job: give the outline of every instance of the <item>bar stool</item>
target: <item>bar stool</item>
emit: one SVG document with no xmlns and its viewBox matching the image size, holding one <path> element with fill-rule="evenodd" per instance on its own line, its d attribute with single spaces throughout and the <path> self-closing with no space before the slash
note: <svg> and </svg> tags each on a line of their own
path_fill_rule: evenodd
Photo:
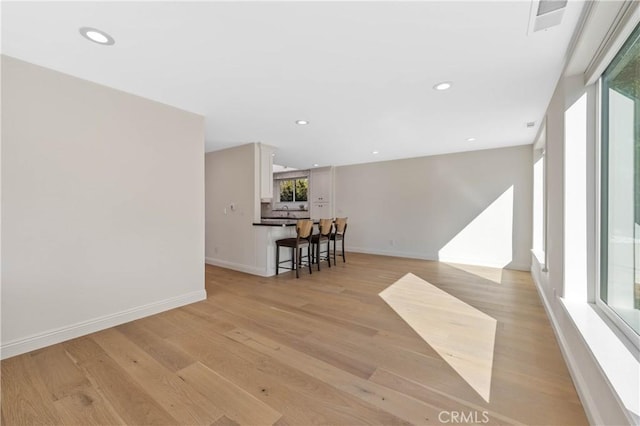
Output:
<svg viewBox="0 0 640 426">
<path fill-rule="evenodd" d="M 322 254 L 326 252 L 326 257 L 323 259 L 328 261 L 328 266 L 331 267 L 330 248 L 330 238 L 332 233 L 333 225 L 333 219 L 320 219 L 318 229 L 319 227 L 319 233 L 312 236 L 311 241 L 313 245 L 313 254 L 314 262 L 317 262 L 318 266 L 318 271 L 320 271 L 320 264 L 322 260 Z M 326 251 L 324 252 L 321 251 L 321 245 L 326 242 Z"/>
<path fill-rule="evenodd" d="M 345 237 L 347 226 L 347 217 L 343 218 L 336 218 L 334 224 L 334 232 L 331 234 L 330 239 L 333 243 L 333 256 L 334 264 L 336 264 L 336 246 L 338 241 L 341 241 L 341 255 L 343 259 L 343 262 L 346 262 L 345 253 L 345 246 L 344 248 L 345 241 Z"/>
<path fill-rule="evenodd" d="M 289 259 L 280 263 L 280 247 L 288 247 L 292 249 L 291 268 L 282 267 L 285 269 L 296 270 L 296 278 L 299 278 L 299 270 L 302 265 L 302 249 L 306 247 L 307 249 L 307 262 L 309 266 L 309 272 L 312 273 L 312 269 L 311 264 L 313 259 L 311 255 L 311 237 L 313 226 L 313 222 L 310 220 L 298 220 L 296 224 L 296 237 L 281 239 L 276 241 L 276 275 L 280 274 L 279 273 L 280 264 L 289 262 Z"/>
</svg>

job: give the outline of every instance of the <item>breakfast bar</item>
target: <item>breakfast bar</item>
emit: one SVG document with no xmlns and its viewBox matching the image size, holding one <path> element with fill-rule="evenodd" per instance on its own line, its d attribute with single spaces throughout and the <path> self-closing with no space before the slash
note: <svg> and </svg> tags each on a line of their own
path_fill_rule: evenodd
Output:
<svg viewBox="0 0 640 426">
<path fill-rule="evenodd" d="M 271 276 L 275 275 L 275 266 L 276 246 L 275 241 L 284 238 L 295 237 L 296 233 L 295 225 L 297 221 L 296 219 L 263 219 L 253 223 L 254 233 L 255 238 L 256 262 L 258 270 L 254 272 L 264 276 Z M 282 260 L 290 259 L 290 253 L 281 253 Z"/>
</svg>

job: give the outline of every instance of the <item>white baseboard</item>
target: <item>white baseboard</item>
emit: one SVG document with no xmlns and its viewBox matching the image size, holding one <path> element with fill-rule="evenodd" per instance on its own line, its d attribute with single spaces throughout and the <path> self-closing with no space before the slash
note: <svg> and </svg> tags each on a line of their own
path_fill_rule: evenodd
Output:
<svg viewBox="0 0 640 426">
<path fill-rule="evenodd" d="M 526 264 L 520 264 L 511 262 L 506 265 L 494 262 L 481 259 L 464 258 L 456 257 L 440 257 L 438 260 L 441 262 L 462 264 L 471 265 L 484 266 L 492 268 L 513 270 L 517 270 L 521 271 L 530 272 L 530 265 Z"/>
<path fill-rule="evenodd" d="M 4 359 L 85 335 L 128 322 L 206 299 L 206 291 L 202 289 L 197 291 L 140 306 L 116 313 L 81 322 L 5 343 L 0 348 L 0 359 Z"/>
<path fill-rule="evenodd" d="M 585 410 L 585 413 L 591 425 L 601 425 L 605 424 L 602 416 L 600 415 L 597 402 L 593 396 L 591 391 L 579 369 L 576 367 L 577 363 L 571 348 L 566 339 L 542 286 L 538 274 L 534 272 L 532 266 L 532 276 L 534 284 L 539 295 L 546 313 L 550 321 L 564 359 L 574 383 L 579 397 Z"/>
<path fill-rule="evenodd" d="M 374 250 L 361 247 L 352 247 L 345 247 L 346 252 L 351 252 L 387 256 L 408 258 L 435 261 L 439 261 L 464 264 L 477 265 L 500 268 L 502 266 L 470 259 L 455 258 L 439 259 L 437 254 L 431 255 L 423 253 L 419 253 L 396 251 Z M 270 268 L 262 268 L 251 265 L 247 265 L 209 257 L 205 257 L 205 263 L 210 265 L 217 266 L 250 274 L 265 277 L 269 277 L 275 275 L 275 271 Z M 530 271 L 530 265 L 521 265 L 511 263 L 508 269 L 512 269 L 526 271 Z"/>
<path fill-rule="evenodd" d="M 408 258 L 435 261 L 483 266 L 499 268 L 503 268 L 505 266 L 476 259 L 459 258 L 453 257 L 441 258 L 437 254 L 396 251 L 380 250 L 372 250 L 367 248 L 346 246 L 345 248 L 346 252 L 352 252 L 387 256 Z M 508 269 L 526 271 L 530 271 L 530 264 L 521 264 L 511 263 Z"/>
<path fill-rule="evenodd" d="M 257 267 L 250 265 L 246 265 L 213 258 L 209 257 L 205 257 L 205 263 L 210 265 L 217 266 L 229 269 L 260 276 L 265 277 L 275 275 L 273 274 L 269 274 L 265 269 Z"/>
<path fill-rule="evenodd" d="M 399 257 L 416 259 L 438 261 L 437 255 L 432 255 L 423 253 L 405 252 L 399 251 L 383 250 L 371 249 L 362 247 L 346 246 L 345 249 L 346 253 L 351 252 L 395 257 Z"/>
</svg>

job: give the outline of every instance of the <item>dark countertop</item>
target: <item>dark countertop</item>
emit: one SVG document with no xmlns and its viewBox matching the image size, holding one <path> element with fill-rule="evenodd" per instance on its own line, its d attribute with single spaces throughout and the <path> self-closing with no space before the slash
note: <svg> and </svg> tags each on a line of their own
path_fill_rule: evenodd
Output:
<svg viewBox="0 0 640 426">
<path fill-rule="evenodd" d="M 281 218 L 283 219 L 277 218 L 279 219 L 273 218 L 264 218 L 259 222 L 254 222 L 253 225 L 256 226 L 294 226 L 297 222 L 298 218 L 294 219 L 289 219 Z M 299 218 L 302 219 L 310 219 L 308 218 Z"/>
</svg>

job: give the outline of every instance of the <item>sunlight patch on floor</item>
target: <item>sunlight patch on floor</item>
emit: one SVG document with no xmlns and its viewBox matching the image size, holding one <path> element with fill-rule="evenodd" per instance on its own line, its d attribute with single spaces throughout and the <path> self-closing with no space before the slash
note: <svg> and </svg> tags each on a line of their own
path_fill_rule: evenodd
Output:
<svg viewBox="0 0 640 426">
<path fill-rule="evenodd" d="M 450 365 L 485 401 L 489 402 L 490 394 L 495 338 L 497 321 L 493 318 L 431 284 L 412 274 L 408 273 L 378 295 Z"/>
</svg>

